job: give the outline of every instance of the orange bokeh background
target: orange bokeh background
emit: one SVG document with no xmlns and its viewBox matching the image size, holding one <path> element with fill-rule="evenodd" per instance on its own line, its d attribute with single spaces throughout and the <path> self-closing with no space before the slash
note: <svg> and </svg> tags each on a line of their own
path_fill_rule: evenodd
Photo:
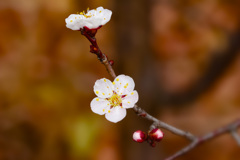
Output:
<svg viewBox="0 0 240 160">
<path fill-rule="evenodd" d="M 165 130 L 165 138 L 154 148 L 150 147 L 148 143 L 139 144 L 132 141 L 132 133 L 138 129 L 147 132 L 151 123 L 137 116 L 132 110 L 128 110 L 128 115 L 124 120 L 116 124 L 109 122 L 102 116 L 94 114 L 90 108 L 90 102 L 95 96 L 93 92 L 93 86 L 96 80 L 105 77 L 112 80 L 95 55 L 89 52 L 89 42 L 77 31 L 73 31 L 65 27 L 65 18 L 73 13 L 102 6 L 113 11 L 112 19 L 98 31 L 96 37 L 102 51 L 115 61 L 114 68 L 117 74 L 125 74 L 131 76 L 135 81 L 140 98 L 138 105 L 154 116 L 167 123 L 197 135 L 201 135 L 227 124 L 240 117 L 240 74 L 239 35 L 239 0 L 229 2 L 221 0 L 204 1 L 196 0 L 181 1 L 177 0 L 153 0 L 149 1 L 129 0 L 114 1 L 106 0 L 102 1 L 92 0 L 9 0 L 0 2 L 0 119 L 0 160 L 128 160 L 132 159 L 145 160 L 157 160 L 166 158 L 188 144 L 188 141 Z M 240 158 L 239 147 L 229 133 L 200 146 L 178 159 L 183 160 L 189 159 L 200 160 L 234 160 Z"/>
</svg>

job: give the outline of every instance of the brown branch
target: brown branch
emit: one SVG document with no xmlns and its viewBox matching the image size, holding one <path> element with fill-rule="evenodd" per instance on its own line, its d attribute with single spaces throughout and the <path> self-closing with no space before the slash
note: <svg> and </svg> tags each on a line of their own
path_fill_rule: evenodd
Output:
<svg viewBox="0 0 240 160">
<path fill-rule="evenodd" d="M 116 78 L 116 75 L 113 69 L 108 60 L 106 56 L 104 55 L 105 56 L 103 60 L 102 61 L 102 62 L 105 66 L 108 72 L 112 77 L 113 79 Z"/>
<path fill-rule="evenodd" d="M 233 137 L 236 141 L 239 147 L 240 145 L 240 136 L 237 132 L 237 128 L 236 130 L 231 131 L 231 133 Z"/>
<path fill-rule="evenodd" d="M 203 143 L 219 136 L 223 134 L 228 133 L 235 132 L 240 125 L 240 119 L 239 119 L 235 121 L 234 122 L 223 127 L 206 134 L 207 135 L 201 136 L 203 137 L 198 137 L 192 141 L 193 142 L 179 151 L 177 152 L 173 155 L 165 159 L 166 160 L 172 160 L 190 151 L 190 150 Z M 238 139 L 237 141 L 236 139 L 237 143 L 239 143 Z"/>
<path fill-rule="evenodd" d="M 240 119 L 224 127 L 218 129 L 214 131 L 208 133 L 203 136 L 199 137 L 195 136 L 189 132 L 179 129 L 159 120 L 151 115 L 141 108 L 136 105 L 133 108 L 133 109 L 137 115 L 146 119 L 153 122 L 151 126 L 150 125 L 150 130 L 154 129 L 155 128 L 163 128 L 171 132 L 176 135 L 178 135 L 187 139 L 192 142 L 190 144 L 179 151 L 177 152 L 173 155 L 165 159 L 166 160 L 172 160 L 188 152 L 192 149 L 206 141 L 210 140 L 219 136 L 226 133 L 231 133 L 233 137 L 236 141 L 239 146 L 240 146 L 240 137 L 237 133 L 238 126 L 239 128 L 240 126 Z M 112 77 L 113 79 L 117 77 L 114 71 L 110 62 L 105 54 L 103 54 L 97 44 L 97 42 L 95 36 L 97 29 L 92 30 L 87 28 L 84 28 L 80 30 L 82 34 L 83 35 L 91 42 L 90 51 L 91 52 L 97 55 L 100 61 L 105 67 L 108 72 Z"/>
</svg>

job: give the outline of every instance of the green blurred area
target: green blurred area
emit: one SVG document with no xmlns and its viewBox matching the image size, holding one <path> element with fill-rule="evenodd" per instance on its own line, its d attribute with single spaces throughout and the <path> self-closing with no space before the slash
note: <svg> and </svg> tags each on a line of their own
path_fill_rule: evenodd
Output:
<svg viewBox="0 0 240 160">
<path fill-rule="evenodd" d="M 239 27 L 239 10 L 240 2 L 236 1 L 228 2 L 220 0 L 206 1 L 193 0 L 183 1 L 178 0 L 166 1 L 151 1 L 123 0 L 119 1 L 75 0 L 9 0 L 0 2 L 0 116 L 0 160 L 115 160 L 146 159 L 153 160 L 162 159 L 172 154 L 187 144 L 183 139 L 165 131 L 165 139 L 153 149 L 147 144 L 137 144 L 132 141 L 132 133 L 136 130 L 142 130 L 147 131 L 150 124 L 137 116 L 129 109 L 127 118 L 116 124 L 109 122 L 102 116 L 97 115 L 91 112 L 90 103 L 95 96 L 93 92 L 93 86 L 96 80 L 104 77 L 111 79 L 104 67 L 97 59 L 97 57 L 89 52 L 89 42 L 78 32 L 66 28 L 64 19 L 73 13 L 102 6 L 113 11 L 112 20 L 100 29 L 97 34 L 97 40 L 102 51 L 115 61 L 114 68 L 117 74 L 126 74 L 134 78 L 140 96 L 139 105 L 151 114 L 168 123 L 198 135 L 205 133 L 232 121 L 240 116 L 240 64 L 240 57 L 237 53 L 232 61 L 216 79 L 193 100 L 188 103 L 181 103 L 172 99 L 172 103 L 167 103 L 168 95 L 181 95 L 188 91 L 204 74 L 209 68 L 214 58 L 228 53 L 229 47 L 229 35 L 238 31 Z M 233 160 L 239 157 L 239 148 L 228 134 L 207 145 L 206 144 L 178 159 L 204 159 Z"/>
</svg>

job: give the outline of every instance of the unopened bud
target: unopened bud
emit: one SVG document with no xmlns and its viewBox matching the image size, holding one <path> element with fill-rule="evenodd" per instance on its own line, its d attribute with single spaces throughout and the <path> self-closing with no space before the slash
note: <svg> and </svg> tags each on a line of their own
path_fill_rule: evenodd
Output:
<svg viewBox="0 0 240 160">
<path fill-rule="evenodd" d="M 139 142 L 140 143 L 146 140 L 147 138 L 146 134 L 142 131 L 140 130 L 136 131 L 133 133 L 133 139 L 135 142 Z"/>
<path fill-rule="evenodd" d="M 153 130 L 149 132 L 149 135 L 150 139 L 151 139 L 158 142 L 161 141 L 164 135 L 162 131 L 158 128 L 157 128 L 153 129 Z"/>
<path fill-rule="evenodd" d="M 113 60 L 109 60 L 109 63 L 112 67 L 114 63 L 114 61 Z"/>
</svg>

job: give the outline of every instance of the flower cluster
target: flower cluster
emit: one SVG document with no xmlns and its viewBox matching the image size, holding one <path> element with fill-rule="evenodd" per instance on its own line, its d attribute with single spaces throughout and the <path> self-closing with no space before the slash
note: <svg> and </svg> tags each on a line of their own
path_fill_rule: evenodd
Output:
<svg viewBox="0 0 240 160">
<path fill-rule="evenodd" d="M 72 14 L 67 18 L 65 20 L 67 29 L 68 28 L 74 30 L 79 30 L 83 28 L 84 27 L 86 27 L 90 29 L 95 29 L 103 25 L 104 25 L 111 19 L 112 11 L 108 10 L 109 9 L 105 9 L 102 7 L 98 7 L 97 9 L 89 10 L 87 10 L 87 13 L 83 12 L 80 12 L 80 14 Z"/>
<path fill-rule="evenodd" d="M 103 115 L 105 114 L 106 119 L 110 121 L 115 123 L 121 121 L 126 115 L 126 109 L 131 108 L 133 108 L 139 97 L 138 92 L 134 90 L 135 84 L 132 78 L 128 76 L 124 75 L 118 75 L 113 82 L 105 78 L 96 81 L 94 86 L 94 90 L 95 94 L 99 97 L 94 98 L 91 102 L 91 108 L 93 112 L 99 114 L 99 115 Z"/>
</svg>

